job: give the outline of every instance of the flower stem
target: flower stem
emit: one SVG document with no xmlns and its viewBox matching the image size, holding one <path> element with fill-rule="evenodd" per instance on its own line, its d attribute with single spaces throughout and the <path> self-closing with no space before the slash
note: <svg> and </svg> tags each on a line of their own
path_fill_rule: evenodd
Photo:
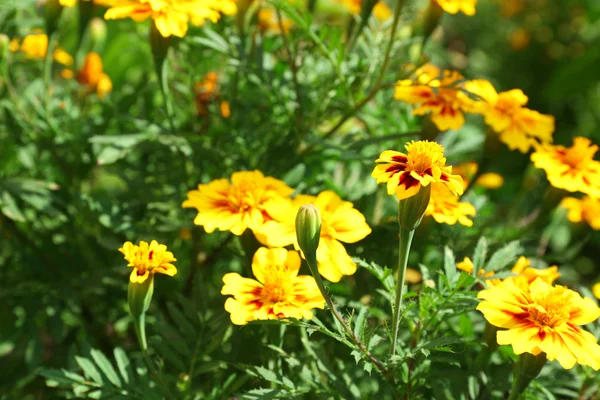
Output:
<svg viewBox="0 0 600 400">
<path fill-rule="evenodd" d="M 374 357 L 364 344 L 359 339 L 354 333 L 335 306 L 331 297 L 328 292 L 318 271 L 317 265 L 316 254 L 311 255 L 307 255 L 306 261 L 321 293 L 333 316 L 341 325 L 346 333 L 357 346 L 360 350 L 376 367 L 379 371 L 385 375 L 388 375 L 388 371 L 381 361 Z"/>
<path fill-rule="evenodd" d="M 518 400 L 521 396 L 521 395 L 533 380 L 538 376 L 546 362 L 547 358 L 545 353 L 541 353 L 536 356 L 528 353 L 524 353 L 519 356 L 518 362 L 514 364 L 513 373 L 513 379 L 511 391 L 508 400 Z"/>
<path fill-rule="evenodd" d="M 410 230 L 400 227 L 399 244 L 398 269 L 398 278 L 396 286 L 396 292 L 392 323 L 393 329 L 391 355 L 395 355 L 397 346 L 398 337 L 400 322 L 400 313 L 402 306 L 402 300 L 404 293 L 404 284 L 408 258 L 412 241 L 414 234 L 414 230 Z"/>
</svg>

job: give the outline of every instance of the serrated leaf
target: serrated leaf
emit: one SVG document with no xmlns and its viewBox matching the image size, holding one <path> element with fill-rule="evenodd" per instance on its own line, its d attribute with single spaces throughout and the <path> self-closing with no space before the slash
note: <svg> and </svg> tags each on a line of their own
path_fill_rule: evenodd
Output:
<svg viewBox="0 0 600 400">
<path fill-rule="evenodd" d="M 361 307 L 361 308 L 355 320 L 354 333 L 357 338 L 362 341 L 364 340 L 364 328 L 366 321 L 366 317 L 368 312 L 368 308 L 366 307 Z"/>
<path fill-rule="evenodd" d="M 444 266 L 445 276 L 447 277 L 448 283 L 452 288 L 457 274 L 455 258 L 453 251 L 449 247 L 445 246 L 444 251 Z"/>
<path fill-rule="evenodd" d="M 482 236 L 479 240 L 475 248 L 473 256 L 473 260 L 474 270 L 473 275 L 477 274 L 479 270 L 481 270 L 484 266 L 485 260 L 487 256 L 488 247 L 487 240 Z"/>
<path fill-rule="evenodd" d="M 485 269 L 488 272 L 493 272 L 498 271 L 502 269 L 515 262 L 519 253 L 521 249 L 519 241 L 512 241 L 497 251 L 491 256 L 489 261 Z"/>
</svg>

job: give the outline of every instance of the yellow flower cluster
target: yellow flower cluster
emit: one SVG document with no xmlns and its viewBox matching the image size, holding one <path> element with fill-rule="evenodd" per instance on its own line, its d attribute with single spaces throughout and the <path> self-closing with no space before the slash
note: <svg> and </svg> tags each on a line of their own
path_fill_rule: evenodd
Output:
<svg viewBox="0 0 600 400">
<path fill-rule="evenodd" d="M 130 18 L 137 22 L 152 18 L 158 30 L 163 37 L 177 36 L 182 38 L 186 35 L 189 23 L 198 26 L 202 26 L 207 19 L 216 23 L 222 14 L 231 15 L 236 13 L 237 9 L 235 0 L 114 0 L 111 7 L 106 12 L 104 17 L 108 20 Z"/>
<path fill-rule="evenodd" d="M 217 229 L 239 235 L 250 229 L 261 243 L 271 249 L 261 248 L 256 254 L 253 261 L 253 272 L 258 281 L 242 278 L 236 274 L 228 274 L 224 278 L 223 294 L 232 294 L 235 299 L 228 300 L 226 308 L 231 314 L 232 321 L 237 324 L 257 319 L 309 317 L 316 300 L 323 307 L 324 301 L 316 289 L 314 278 L 297 276 L 300 260 L 295 251 L 284 249 L 289 245 L 299 250 L 295 232 L 295 218 L 299 208 L 305 204 L 314 204 L 320 209 L 322 217 L 321 239 L 317 252 L 318 269 L 321 275 L 332 282 L 337 282 L 345 275 L 353 275 L 356 270 L 356 265 L 348 254 L 342 243 L 354 243 L 366 237 L 371 231 L 363 215 L 349 202 L 344 201 L 332 191 L 321 192 L 318 196 L 298 195 L 291 197 L 294 190 L 281 181 L 271 177 L 265 177 L 259 170 L 236 172 L 229 179 L 220 179 L 198 186 L 198 190 L 188 191 L 188 198 L 182 205 L 186 208 L 195 208 L 198 212 L 194 223 L 203 227 L 209 233 Z M 267 264 L 274 275 L 272 279 L 260 272 Z"/>
<path fill-rule="evenodd" d="M 128 267 L 133 267 L 130 277 L 131 283 L 141 283 L 145 281 L 152 275 L 156 273 L 165 274 L 169 276 L 174 276 L 177 272 L 177 268 L 171 263 L 176 261 L 172 252 L 167 251 L 167 247 L 154 240 L 149 244 L 143 240 L 137 245 L 127 241 L 119 251 L 124 254 L 125 258 L 128 262 Z"/>
<path fill-rule="evenodd" d="M 19 51 L 25 54 L 27 58 L 34 59 L 44 59 L 48 51 L 49 43 L 48 36 L 39 30 L 35 30 L 34 33 L 25 36 L 21 42 L 16 38 L 11 41 L 9 45 L 10 52 L 17 52 Z M 54 61 L 67 67 L 71 66 L 74 62 L 73 57 L 64 50 L 60 48 L 57 48 L 53 51 L 52 56 Z"/>
<path fill-rule="evenodd" d="M 508 277 L 504 280 L 514 280 L 516 284 L 520 284 L 524 283 L 528 284 L 539 278 L 545 282 L 551 284 L 560 277 L 557 266 L 553 266 L 543 269 L 538 269 L 531 266 L 531 260 L 521 255 L 511 270 L 511 272 L 516 275 Z M 486 279 L 485 283 L 489 287 L 494 286 L 502 282 L 500 279 L 488 279 L 495 275 L 493 271 L 486 272 L 486 271 L 482 269 L 477 272 L 477 277 Z M 473 274 L 474 265 L 468 257 L 465 257 L 464 260 L 456 265 L 457 269 Z"/>
<path fill-rule="evenodd" d="M 562 200 L 561 206 L 568 210 L 567 217 L 572 223 L 578 223 L 583 221 L 587 222 L 592 229 L 596 230 L 600 230 L 600 200 L 589 196 L 585 196 L 581 199 L 571 197 L 568 197 Z"/>
</svg>

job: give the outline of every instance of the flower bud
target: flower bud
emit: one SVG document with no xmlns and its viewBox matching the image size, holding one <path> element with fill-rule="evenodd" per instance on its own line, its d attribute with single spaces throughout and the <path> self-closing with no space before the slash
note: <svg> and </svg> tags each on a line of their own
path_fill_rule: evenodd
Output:
<svg viewBox="0 0 600 400">
<path fill-rule="evenodd" d="M 514 364 L 513 371 L 513 382 L 511 392 L 511 398 L 519 398 L 519 395 L 522 394 L 529 385 L 533 379 L 537 377 L 546 363 L 547 359 L 545 352 L 541 352 L 540 354 L 536 355 L 528 353 L 522 353 L 519 357 L 518 362 Z"/>
<path fill-rule="evenodd" d="M 89 24 L 89 29 L 90 35 L 93 41 L 94 48 L 100 51 L 104 46 L 106 40 L 107 34 L 107 28 L 106 23 L 103 19 L 95 17 L 91 20 Z"/>
<path fill-rule="evenodd" d="M 398 206 L 398 220 L 400 227 L 408 231 L 414 231 L 420 224 L 430 200 L 431 188 L 431 184 L 426 186 L 421 187 L 417 194 L 399 201 Z"/>
<path fill-rule="evenodd" d="M 9 48 L 10 40 L 8 36 L 4 34 L 0 34 L 0 60 L 4 58 L 5 54 L 7 54 Z"/>
<path fill-rule="evenodd" d="M 321 226 L 321 216 L 318 208 L 312 204 L 310 204 L 301 206 L 296 217 L 296 235 L 299 246 L 307 260 L 316 259 L 316 252 L 319 245 Z"/>
<path fill-rule="evenodd" d="M 45 5 L 46 33 L 49 39 L 52 35 L 58 28 L 58 22 L 60 18 L 63 8 L 59 0 L 46 0 Z"/>
<path fill-rule="evenodd" d="M 149 277 L 144 281 L 140 283 L 129 282 L 128 291 L 128 301 L 130 312 L 133 318 L 134 325 L 140 345 L 143 350 L 147 349 L 147 344 L 145 330 L 145 314 L 150 305 L 153 294 L 154 286 L 153 279 L 155 274 L 149 274 Z"/>
</svg>

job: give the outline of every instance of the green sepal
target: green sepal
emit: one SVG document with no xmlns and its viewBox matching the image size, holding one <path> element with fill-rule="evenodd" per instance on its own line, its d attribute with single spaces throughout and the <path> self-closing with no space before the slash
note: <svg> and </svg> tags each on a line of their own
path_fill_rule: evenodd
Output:
<svg viewBox="0 0 600 400">
<path fill-rule="evenodd" d="M 405 199 L 400 200 L 398 204 L 398 222 L 401 228 L 410 231 L 414 231 L 420 224 L 430 200 L 431 190 L 431 184 L 426 186 L 421 186 L 421 187 L 417 194 Z"/>
<path fill-rule="evenodd" d="M 143 283 L 137 283 L 129 282 L 128 293 L 128 301 L 130 312 L 133 318 L 134 325 L 140 345 L 143 350 L 147 349 L 147 344 L 145 330 L 145 314 L 149 307 L 152 299 L 154 288 L 154 275 L 150 273 L 148 277 Z"/>
</svg>

